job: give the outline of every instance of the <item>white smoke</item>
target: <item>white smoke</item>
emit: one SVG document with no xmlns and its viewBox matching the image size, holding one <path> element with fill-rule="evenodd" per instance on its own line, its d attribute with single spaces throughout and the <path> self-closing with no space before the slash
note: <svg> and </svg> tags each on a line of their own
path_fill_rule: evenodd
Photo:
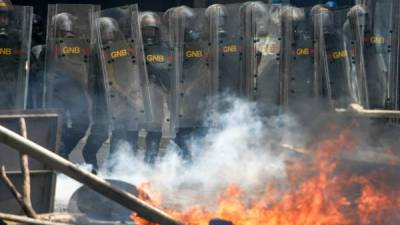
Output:
<svg viewBox="0 0 400 225">
<path fill-rule="evenodd" d="M 273 179 L 285 179 L 284 164 L 286 155 L 279 152 L 279 143 L 291 144 L 295 142 L 302 145 L 303 140 L 302 133 L 293 130 L 300 131 L 296 122 L 288 116 L 277 116 L 266 120 L 259 116 L 256 105 L 242 100 L 234 99 L 229 99 L 223 103 L 228 103 L 230 109 L 221 114 L 213 114 L 213 124 L 219 124 L 214 128 L 209 130 L 205 137 L 187 140 L 193 155 L 193 164 L 187 164 L 178 157 L 175 145 L 171 143 L 167 147 L 165 155 L 161 157 L 154 167 L 144 164 L 142 156 L 134 157 L 132 152 L 128 145 L 122 145 L 111 162 L 114 166 L 112 171 L 107 170 L 107 164 L 99 173 L 107 178 L 118 179 L 137 185 L 147 182 L 151 184 L 150 196 L 155 193 L 160 194 L 163 204 L 178 207 L 188 207 L 199 204 L 210 206 L 214 205 L 217 193 L 230 184 L 236 184 L 249 194 L 257 194 L 258 190 L 265 188 L 265 183 Z"/>
<path fill-rule="evenodd" d="M 82 186 L 82 184 L 75 180 L 63 174 L 57 174 L 57 180 L 55 192 L 55 211 L 66 211 L 68 206 L 69 201 L 72 196 L 76 190 Z M 84 164 L 85 165 L 80 165 L 79 167 L 88 171 L 92 171 L 92 167 L 93 166 Z"/>
<path fill-rule="evenodd" d="M 285 161 L 292 158 L 288 155 L 289 151 L 280 146 L 307 147 L 313 140 L 313 136 L 324 137 L 326 126 L 323 124 L 343 124 L 346 120 L 339 120 L 335 116 L 327 117 L 323 115 L 308 113 L 304 119 L 286 114 L 269 117 L 260 116 L 257 105 L 243 100 L 229 98 L 222 101 L 224 113 L 209 113 L 206 122 L 214 124 L 204 137 L 195 137 L 187 141 L 193 156 L 193 163 L 189 164 L 181 159 L 177 154 L 177 146 L 171 142 L 163 152 L 165 152 L 154 166 L 149 166 L 143 162 L 143 155 L 134 156 L 133 152 L 128 144 L 122 143 L 112 160 L 104 165 L 98 174 L 105 178 L 121 180 L 138 186 L 144 183 L 149 183 L 151 188 L 148 194 L 162 199 L 163 206 L 179 209 L 199 205 L 211 207 L 215 206 L 217 194 L 229 185 L 234 184 L 239 186 L 244 192 L 244 197 L 250 198 L 259 196 L 264 190 L 268 182 L 283 184 L 287 182 L 285 171 Z M 369 122 L 364 126 L 357 128 L 361 131 L 359 144 L 366 143 L 355 148 L 357 151 L 348 152 L 345 158 L 357 161 L 370 162 L 388 162 L 391 156 L 382 156 L 383 148 L 368 150 L 368 138 Z M 56 204 L 66 206 L 71 194 L 82 185 L 60 174 L 57 184 Z M 375 154 L 379 149 L 380 155 Z M 284 182 L 276 182 L 277 179 Z M 359 126 L 361 121 L 357 120 Z M 111 164 L 113 169 L 109 170 Z"/>
</svg>

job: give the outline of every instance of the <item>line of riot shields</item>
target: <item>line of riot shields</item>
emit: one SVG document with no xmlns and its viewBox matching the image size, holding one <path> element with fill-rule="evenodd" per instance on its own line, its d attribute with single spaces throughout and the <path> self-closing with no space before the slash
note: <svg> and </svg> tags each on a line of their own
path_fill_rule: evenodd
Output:
<svg viewBox="0 0 400 225">
<path fill-rule="evenodd" d="M 128 143 L 136 155 L 139 148 L 139 132 L 146 131 L 144 161 L 150 164 L 156 163 L 162 137 L 173 138 L 178 147 L 178 154 L 186 161 L 192 161 L 191 152 L 187 142 L 192 137 L 204 135 L 209 127 L 218 125 L 206 122 L 207 117 L 218 116 L 209 112 L 223 112 L 225 108 L 220 96 L 233 96 L 255 102 L 262 116 L 267 117 L 289 111 L 296 113 L 315 104 L 328 111 L 347 107 L 351 104 L 357 104 L 367 109 L 399 110 L 399 17 L 400 3 L 396 0 L 357 0 L 353 7 L 340 8 L 332 4 L 322 4 L 311 7 L 300 8 L 285 4 L 269 4 L 261 2 L 252 2 L 212 5 L 207 8 L 174 7 L 164 12 L 139 12 L 137 4 L 102 10 L 97 5 L 76 5 L 60 4 L 48 5 L 47 44 L 41 48 L 45 50 L 41 85 L 35 86 L 43 103 L 43 107 L 63 109 L 63 156 L 67 157 L 82 138 L 87 137 L 83 152 L 84 160 L 98 168 L 96 154 L 105 141 L 110 137 L 110 156 L 115 154 L 122 142 Z M 8 7 L 0 1 L 0 56 L 2 67 L 2 75 L 0 96 L 2 109 L 22 109 L 26 108 L 29 67 L 32 9 L 28 7 Z M 37 55 L 37 48 L 31 49 Z"/>
</svg>

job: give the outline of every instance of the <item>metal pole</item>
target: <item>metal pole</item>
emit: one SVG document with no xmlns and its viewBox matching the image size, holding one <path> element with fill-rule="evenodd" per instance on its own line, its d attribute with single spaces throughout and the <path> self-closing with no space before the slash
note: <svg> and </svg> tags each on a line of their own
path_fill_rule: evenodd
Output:
<svg viewBox="0 0 400 225">
<path fill-rule="evenodd" d="M 139 199 L 128 192 L 118 189 L 114 187 L 103 179 L 78 167 L 74 164 L 45 148 L 25 138 L 2 126 L 0 126 L 0 142 L 5 144 L 20 152 L 22 154 L 26 154 L 35 159 L 41 162 L 87 186 L 97 192 L 103 195 L 125 207 L 137 213 L 141 217 L 149 221 L 163 225 L 183 225 L 183 223 L 177 220 L 160 210 Z"/>
<path fill-rule="evenodd" d="M 27 217 L 10 214 L 2 213 L 0 213 L 0 220 L 9 221 L 26 224 L 33 225 L 69 225 L 71 224 L 62 223 L 52 222 L 36 219 L 29 218 Z"/>
<path fill-rule="evenodd" d="M 373 109 L 365 109 L 361 106 L 357 104 L 351 104 L 348 109 L 335 109 L 336 112 L 339 113 L 361 116 L 373 118 L 387 118 L 396 119 L 400 118 L 400 111 L 396 110 Z"/>
</svg>

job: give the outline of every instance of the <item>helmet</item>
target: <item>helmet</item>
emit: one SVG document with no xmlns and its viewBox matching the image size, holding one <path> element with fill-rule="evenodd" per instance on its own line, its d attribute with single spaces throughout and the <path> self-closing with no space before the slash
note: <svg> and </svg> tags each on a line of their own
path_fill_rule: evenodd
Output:
<svg viewBox="0 0 400 225">
<path fill-rule="evenodd" d="M 257 24 L 257 28 L 256 33 L 257 31 L 257 36 L 266 36 L 269 32 L 269 26 L 270 21 L 266 19 L 264 19 L 262 18 L 266 16 L 264 15 L 270 15 L 268 14 L 272 13 L 267 10 L 269 9 L 265 7 L 264 3 L 260 2 L 254 2 L 248 6 L 250 7 L 250 8 L 254 15 L 253 17 L 256 18 L 255 23 Z M 270 16 L 272 22 L 273 19 L 271 15 L 271 17 Z"/>
<path fill-rule="evenodd" d="M 12 5 L 10 1 L 6 0 L 0 0 L 0 14 L 8 14 L 11 9 L 12 9 Z"/>
<path fill-rule="evenodd" d="M 209 22 L 218 22 L 218 33 L 219 37 L 224 37 L 226 36 L 226 32 L 224 28 L 226 21 L 227 17 L 226 12 L 226 7 L 220 4 L 215 4 L 213 5 L 212 5 L 207 8 L 205 13 L 208 19 L 209 19 Z M 212 18 L 213 12 L 219 17 L 216 18 Z M 219 21 L 210 21 L 211 19 L 217 20 Z"/>
<path fill-rule="evenodd" d="M 10 12 L 12 8 L 12 6 L 10 2 L 6 0 L 0 0 L 0 36 L 6 36 L 7 34 L 6 28 L 8 27 L 9 23 L 10 19 L 9 21 Z"/>
<path fill-rule="evenodd" d="M 160 18 L 156 13 L 150 12 L 144 12 L 141 14 L 140 21 L 141 28 L 144 44 L 147 45 L 153 45 L 159 43 L 160 39 L 160 29 L 161 23 Z"/>
<path fill-rule="evenodd" d="M 358 18 L 359 25 L 364 26 L 366 26 L 368 21 L 367 18 L 367 12 L 363 6 L 359 5 L 356 5 L 352 7 L 347 14 L 347 17 L 352 18 Z"/>
<path fill-rule="evenodd" d="M 173 14 L 173 17 L 179 21 L 183 21 L 182 25 L 184 29 L 184 39 L 187 41 L 194 41 L 199 40 L 200 36 L 199 32 L 195 31 L 193 25 L 192 27 L 193 20 L 194 22 L 195 16 L 193 10 L 186 6 L 175 7 Z"/>
<path fill-rule="evenodd" d="M 325 34 L 330 33 L 333 31 L 334 23 L 334 21 L 331 13 L 329 9 L 322 5 L 315 5 L 311 10 L 311 12 L 314 24 L 316 22 L 320 23 L 317 25 L 322 26 L 322 30 L 323 28 L 322 32 Z"/>
<path fill-rule="evenodd" d="M 77 18 L 73 16 L 73 15 L 69 13 L 63 12 L 64 13 L 60 13 L 53 16 L 52 21 L 52 25 L 55 27 L 56 37 L 63 38 L 70 38 L 74 37 L 73 24 Z"/>
<path fill-rule="evenodd" d="M 97 24 L 99 27 L 101 33 L 101 37 L 103 42 L 108 42 L 112 41 L 116 39 L 116 35 L 119 31 L 119 28 L 118 23 L 115 19 L 108 17 L 101 17 L 97 19 Z"/>
<path fill-rule="evenodd" d="M 193 10 L 186 6 L 182 6 L 174 8 L 174 15 L 175 15 L 181 18 L 187 19 L 191 20 L 190 19 L 194 18 L 195 15 L 194 14 Z"/>
<path fill-rule="evenodd" d="M 335 0 L 329 0 L 331 1 L 327 1 L 325 4 L 329 9 L 333 9 L 337 8 L 337 1 Z"/>
</svg>

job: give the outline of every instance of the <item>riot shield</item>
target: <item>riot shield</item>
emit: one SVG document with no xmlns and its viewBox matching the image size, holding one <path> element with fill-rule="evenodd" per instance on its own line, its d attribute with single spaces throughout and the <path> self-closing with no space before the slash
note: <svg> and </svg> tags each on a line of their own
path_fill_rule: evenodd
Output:
<svg viewBox="0 0 400 225">
<path fill-rule="evenodd" d="M 48 6 L 48 19 L 47 40 L 46 45 L 47 49 L 45 63 L 45 107 L 60 108 L 64 110 L 64 127 L 72 129 L 82 135 L 84 135 L 86 129 L 89 127 L 92 102 L 88 88 L 90 68 L 92 62 L 91 51 L 95 43 L 94 34 L 94 22 L 97 15 L 98 7 L 93 5 L 56 4 Z M 74 141 L 68 141 L 63 144 L 69 144 Z"/>
<path fill-rule="evenodd" d="M 99 39 L 99 49 L 101 57 L 105 88 L 107 97 L 107 108 L 109 112 L 110 120 L 113 130 L 119 129 L 128 130 L 138 130 L 146 124 L 146 122 L 152 121 L 154 117 L 151 111 L 149 96 L 149 87 L 146 69 L 144 59 L 143 47 L 137 5 L 130 5 L 104 10 L 101 13 L 101 17 L 97 22 L 97 32 Z"/>
<path fill-rule="evenodd" d="M 90 73 L 89 80 L 89 92 L 91 97 L 92 103 L 92 122 L 93 120 L 91 131 L 90 133 L 96 137 L 108 134 L 109 130 L 109 114 L 107 104 L 107 99 L 105 86 L 105 80 L 103 76 L 103 72 L 101 64 L 101 57 L 99 51 L 98 46 L 94 47 L 92 56 L 93 56 L 92 72 Z"/>
<path fill-rule="evenodd" d="M 149 104 L 152 108 L 151 112 L 154 112 L 154 121 L 147 123 L 146 128 L 149 131 L 161 131 L 163 125 L 168 124 L 164 127 L 169 128 L 168 118 L 169 116 L 169 101 L 168 95 L 170 87 L 170 78 L 172 70 L 172 66 L 170 56 L 170 49 L 168 40 L 167 21 L 164 20 L 162 13 L 154 12 L 142 12 L 140 16 L 140 23 L 141 27 L 147 72 L 150 88 L 150 93 L 149 93 L 151 104 Z"/>
<path fill-rule="evenodd" d="M 216 4 L 208 7 L 206 11 L 207 20 L 207 24 L 209 24 L 209 54 L 210 58 L 209 63 L 212 77 L 214 81 L 212 82 L 213 86 L 213 94 L 221 94 L 226 92 L 231 95 L 238 95 L 240 86 L 240 67 L 241 63 L 240 46 L 240 29 L 237 28 L 240 26 L 240 17 L 236 16 L 239 14 L 242 4 Z"/>
<path fill-rule="evenodd" d="M 312 13 L 312 17 L 313 23 L 315 44 L 314 47 L 314 72 L 319 84 L 319 94 L 326 100 L 328 105 L 332 108 L 347 108 L 349 104 L 355 102 L 357 98 L 354 88 L 355 76 L 352 72 L 350 61 L 350 55 L 346 46 L 346 37 L 344 33 L 344 28 L 346 21 L 346 15 L 349 9 L 336 9 L 338 10 L 329 9 L 321 5 L 313 6 Z"/>
<path fill-rule="evenodd" d="M 173 70 L 171 84 L 171 118 L 175 128 L 181 128 L 198 127 L 202 125 L 202 119 L 209 109 L 208 98 L 212 92 L 212 81 L 208 64 L 208 52 L 206 51 L 208 47 L 208 32 L 204 27 L 206 26 L 205 9 L 197 8 L 195 9 L 182 6 L 173 9 L 169 14 L 169 26 L 170 40 L 172 44 L 173 52 Z"/>
<path fill-rule="evenodd" d="M 260 110 L 263 115 L 270 115 L 276 113 L 281 102 L 281 96 L 282 86 L 280 81 L 281 73 L 281 50 L 282 28 L 281 13 L 282 5 L 266 4 L 259 2 L 252 2 L 245 5 L 241 12 L 242 16 L 241 26 L 243 42 L 244 69 L 242 71 L 242 77 L 244 95 L 257 102 Z"/>
<path fill-rule="evenodd" d="M 311 15 L 311 8 L 300 8 L 288 6 L 284 8 L 283 19 L 283 41 L 282 39 L 283 52 L 282 85 L 283 88 L 282 93 L 283 106 L 291 108 L 297 108 L 302 105 L 315 99 L 318 94 L 317 90 L 318 86 L 317 80 L 313 71 L 314 60 L 313 59 L 314 42 L 313 29 Z"/>
<path fill-rule="evenodd" d="M 33 11 L 32 7 L 24 6 L 12 6 L 4 2 L 1 2 L 0 7 L 0 64 L 1 68 L 0 77 L 0 86 L 1 90 L 0 97 L 0 109 L 5 110 L 26 109 L 27 95 L 30 52 Z"/>
<path fill-rule="evenodd" d="M 381 109 L 385 108 L 392 109 L 396 108 L 397 85 L 397 72 L 393 71 L 393 64 L 397 58 L 392 55 L 398 51 L 392 47 L 392 41 L 397 39 L 395 36 L 397 32 L 393 32 L 395 24 L 393 20 L 394 14 L 398 14 L 398 7 L 394 6 L 398 4 L 398 1 L 388 0 L 379 0 L 375 1 L 365 0 L 360 0 L 351 10 L 348 15 L 351 26 L 351 32 L 352 48 L 354 49 L 355 65 L 360 91 L 361 103 L 365 108 L 376 109 Z"/>
</svg>

